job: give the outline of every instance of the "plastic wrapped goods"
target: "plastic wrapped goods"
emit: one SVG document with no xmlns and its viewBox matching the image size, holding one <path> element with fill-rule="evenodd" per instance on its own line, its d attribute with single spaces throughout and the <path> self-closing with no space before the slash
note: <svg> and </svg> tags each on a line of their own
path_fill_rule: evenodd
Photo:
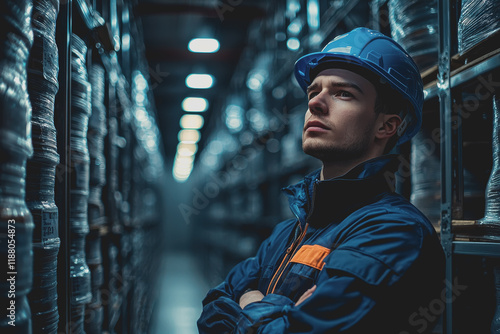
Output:
<svg viewBox="0 0 500 334">
<path fill-rule="evenodd" d="M 104 138 L 107 133 L 106 122 L 106 108 L 104 104 L 105 88 L 105 71 L 101 64 L 93 64 L 89 71 L 89 80 L 91 84 L 91 92 L 92 112 L 89 121 L 87 136 L 88 145 L 90 160 L 89 198 L 88 213 L 89 223 L 90 227 L 104 224 L 104 205 L 102 201 L 102 188 L 106 182 L 106 168 L 104 152 Z"/>
<path fill-rule="evenodd" d="M 438 146 L 439 144 L 433 141 L 430 136 L 421 131 L 412 140 L 411 172 L 412 178 L 412 185 L 411 202 L 424 213 L 435 226 L 438 226 L 441 212 L 440 207 L 441 184 L 440 177 L 440 167 Z"/>
<path fill-rule="evenodd" d="M 410 198 L 411 202 L 425 214 L 436 228 L 441 217 L 441 189 L 440 146 L 438 141 L 433 140 L 432 136 L 423 128 L 412 140 L 411 171 L 412 192 Z M 464 190 L 464 203 L 469 205 L 482 195 L 482 191 L 481 186 L 476 176 L 470 171 L 464 168 L 463 174 Z"/>
<path fill-rule="evenodd" d="M 34 269 L 33 278 L 33 288 L 29 296 L 33 326 L 39 333 L 56 333 L 59 319 L 57 303 L 57 256 L 60 244 L 58 232 L 58 209 L 54 201 L 55 169 L 60 160 L 57 150 L 56 130 L 54 124 L 54 117 L 55 97 L 58 90 L 58 51 L 55 39 L 55 28 L 59 4 L 58 0 L 33 0 L 33 7 L 32 24 L 34 35 L 34 42 L 28 62 L 28 89 L 32 107 L 32 140 L 34 151 L 32 158 L 27 162 L 26 197 L 26 203 L 32 214 L 35 226 L 33 237 Z"/>
<path fill-rule="evenodd" d="M 90 315 L 85 323 L 84 328 L 87 333 L 99 333 L 102 331 L 103 311 L 101 300 L 101 293 L 100 289 L 103 284 L 103 273 L 100 228 L 105 222 L 104 209 L 104 205 L 102 201 L 102 188 L 106 183 L 105 173 L 104 138 L 107 132 L 106 123 L 106 108 L 104 103 L 105 95 L 105 71 L 102 65 L 95 62 L 89 70 L 89 80 L 91 84 L 91 95 L 92 111 L 89 122 L 87 137 L 90 160 L 89 181 L 88 218 L 90 232 L 86 240 L 86 249 L 87 263 L 89 267 L 91 275 L 91 283 L 92 299 L 90 303 L 86 305 L 86 314 Z"/>
<path fill-rule="evenodd" d="M 91 301 L 90 271 L 86 261 L 85 246 L 85 238 L 89 232 L 88 215 L 89 180 L 89 166 L 90 160 L 87 141 L 87 136 L 89 117 L 91 113 L 91 87 L 89 82 L 86 64 L 87 46 L 81 38 L 73 33 L 72 38 L 72 58 L 71 62 L 72 80 L 72 93 L 71 138 L 71 187 L 70 192 L 71 200 L 69 226 L 71 236 L 70 253 L 70 284 L 71 302 L 70 319 L 77 332 L 83 332 L 85 308 L 85 304 Z"/>
<path fill-rule="evenodd" d="M 462 0 L 462 5 L 461 12 L 458 24 L 458 51 L 462 53 L 481 41 L 500 30 L 500 2 L 496 0 Z"/>
<path fill-rule="evenodd" d="M 492 155 L 493 161 L 492 168 L 485 192 L 485 215 L 479 222 L 483 224 L 495 224 L 500 225 L 500 100 L 497 95 L 493 100 L 493 122 L 492 145 Z"/>
<path fill-rule="evenodd" d="M 32 2 L 25 0 L 12 0 L 8 1 L 0 1 L 0 20 L 2 24 L 0 31 L 0 257 L 4 262 L 0 271 L 0 305 L 3 315 L 0 321 L 0 333 L 32 333 L 31 312 L 26 296 L 32 287 L 33 277 L 33 255 L 32 250 L 33 218 L 25 203 L 26 161 L 32 154 L 33 148 L 31 141 L 31 106 L 27 89 L 27 73 L 26 69 L 29 53 L 33 43 L 33 32 L 31 26 Z"/>
<path fill-rule="evenodd" d="M 420 70 L 422 71 L 437 64 L 438 60 L 437 54 L 439 41 L 438 28 L 437 0 L 389 0 L 389 19 L 391 27 L 391 32 L 393 39 L 399 43 L 412 57 Z"/>
</svg>

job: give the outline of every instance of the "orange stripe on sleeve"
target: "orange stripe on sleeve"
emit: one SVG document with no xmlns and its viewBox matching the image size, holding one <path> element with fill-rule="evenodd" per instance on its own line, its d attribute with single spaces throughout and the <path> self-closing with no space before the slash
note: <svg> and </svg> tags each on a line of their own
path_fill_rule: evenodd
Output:
<svg viewBox="0 0 500 334">
<path fill-rule="evenodd" d="M 297 252 L 293 257 L 290 262 L 299 263 L 312 267 L 321 271 L 325 263 L 323 261 L 325 258 L 331 251 L 330 249 L 319 245 L 303 245 Z"/>
</svg>

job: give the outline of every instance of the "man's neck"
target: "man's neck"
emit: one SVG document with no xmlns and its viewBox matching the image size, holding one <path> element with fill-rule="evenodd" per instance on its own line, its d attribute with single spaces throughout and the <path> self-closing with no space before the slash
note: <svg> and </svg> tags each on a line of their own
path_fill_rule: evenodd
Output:
<svg viewBox="0 0 500 334">
<path fill-rule="evenodd" d="M 357 159 L 337 161 L 325 162 L 324 161 L 320 175 L 320 180 L 326 180 L 341 176 L 345 174 L 353 168 L 363 162 L 371 159 L 377 157 L 377 155 L 373 155 L 375 156 L 370 156 L 364 157 Z"/>
</svg>

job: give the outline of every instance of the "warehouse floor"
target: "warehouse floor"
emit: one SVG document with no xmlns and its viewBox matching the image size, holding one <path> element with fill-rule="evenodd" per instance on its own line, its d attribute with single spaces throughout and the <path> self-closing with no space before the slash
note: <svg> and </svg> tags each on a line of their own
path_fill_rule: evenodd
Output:
<svg viewBox="0 0 500 334">
<path fill-rule="evenodd" d="M 201 312 L 202 308 L 201 302 L 208 291 L 209 287 L 201 274 L 198 263 L 194 255 L 186 252 L 176 253 L 171 252 L 164 258 L 162 278 L 160 280 L 160 292 L 157 299 L 156 312 L 150 334 L 198 334 L 196 322 Z"/>
</svg>

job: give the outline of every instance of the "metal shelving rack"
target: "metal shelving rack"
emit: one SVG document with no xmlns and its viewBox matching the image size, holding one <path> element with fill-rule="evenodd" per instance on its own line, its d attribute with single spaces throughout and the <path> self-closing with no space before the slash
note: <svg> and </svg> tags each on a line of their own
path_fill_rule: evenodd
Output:
<svg viewBox="0 0 500 334">
<path fill-rule="evenodd" d="M 59 90 L 56 98 L 55 115 L 55 123 L 57 130 L 57 140 L 60 163 L 56 169 L 55 199 L 59 212 L 59 235 L 61 242 L 58 259 L 58 288 L 59 332 L 73 332 L 71 321 L 71 302 L 68 293 L 71 289 L 70 274 L 70 254 L 71 236 L 69 222 L 71 204 L 70 195 L 72 176 L 69 170 L 71 165 L 71 119 L 72 115 L 71 100 L 72 89 L 71 84 L 71 35 L 76 30 L 84 31 L 89 40 L 89 46 L 99 51 L 100 59 L 109 75 L 117 80 L 106 84 L 108 92 L 113 91 L 116 95 L 114 101 L 131 104 L 130 90 L 125 80 L 130 80 L 131 73 L 130 48 L 125 48 L 118 52 L 118 45 L 109 28 L 108 21 L 122 22 L 125 27 L 123 33 L 129 33 L 131 23 L 129 19 L 132 2 L 122 1 L 99 1 L 105 19 L 96 10 L 96 0 L 92 7 L 87 0 L 69 0 L 60 2 L 59 13 L 56 24 L 56 40 L 59 52 Z M 120 333 L 139 332 L 144 330 L 145 322 L 151 307 L 142 305 L 142 311 L 137 311 L 136 304 L 144 302 L 145 294 L 139 296 L 141 300 L 135 300 L 135 283 L 138 279 L 131 273 L 127 276 L 122 273 L 122 277 L 112 277 L 116 281 L 121 278 L 123 285 L 119 292 L 122 299 L 109 307 L 109 319 L 103 325 L 103 333 Z M 134 228 L 150 231 L 157 222 L 154 213 L 133 216 L 137 221 L 126 221 L 127 227 L 134 233 Z M 121 229 L 114 230 L 103 225 L 100 232 L 103 237 L 119 239 Z M 124 222 L 116 207 L 111 207 L 116 213 L 116 221 Z M 131 111 L 126 109 L 127 121 L 131 122 Z M 118 10 L 127 11 L 126 15 L 118 16 Z M 116 6 L 115 11 L 109 10 L 112 6 Z M 112 227 L 122 227 L 115 223 Z M 133 143 L 134 138 L 130 138 L 130 143 Z M 77 25 L 77 21 L 84 24 Z M 138 66 L 145 64 L 134 64 Z M 109 140 L 114 141 L 116 137 Z"/>
<path fill-rule="evenodd" d="M 60 165 L 56 167 L 55 199 L 58 209 L 60 246 L 58 258 L 58 296 L 59 319 L 60 329 L 65 330 L 70 321 L 69 310 L 70 312 L 70 303 L 69 298 L 61 298 L 70 287 L 69 281 L 70 273 L 70 256 L 69 251 L 71 243 L 69 229 L 70 198 L 71 178 L 66 169 L 70 164 L 71 158 L 69 149 L 59 150 L 60 160 Z M 72 0 L 68 0 L 60 4 L 60 9 L 57 21 L 56 39 L 59 51 L 59 90 L 56 97 L 55 114 L 55 123 L 57 130 L 57 147 L 69 148 L 70 142 L 71 98 L 71 43 L 72 19 Z"/>
<path fill-rule="evenodd" d="M 452 61 L 458 58 L 466 59 L 471 50 L 466 51 L 463 55 L 452 57 L 451 22 L 453 1 L 447 0 L 439 0 L 438 10 L 439 26 L 439 41 L 437 75 L 437 80 L 431 82 L 424 87 L 424 95 L 426 103 L 439 96 L 439 104 L 441 135 L 441 229 L 441 242 L 446 256 L 446 281 L 452 283 L 454 274 L 453 261 L 455 255 L 470 255 L 491 258 L 500 258 L 500 243 L 488 241 L 455 241 L 453 227 L 462 224 L 469 224 L 473 229 L 476 221 L 463 221 L 463 201 L 464 195 L 462 153 L 462 125 L 460 113 L 452 107 L 453 91 L 466 84 L 473 82 L 480 76 L 490 73 L 500 67 L 500 50 L 495 50 L 452 69 Z M 443 324 L 443 334 L 453 334 L 453 320 L 454 314 L 453 303 L 446 303 Z M 446 300 L 453 300 L 452 284 L 446 284 Z M 437 73 L 435 69 L 430 73 Z M 454 122 L 458 117 L 459 121 Z"/>
</svg>

